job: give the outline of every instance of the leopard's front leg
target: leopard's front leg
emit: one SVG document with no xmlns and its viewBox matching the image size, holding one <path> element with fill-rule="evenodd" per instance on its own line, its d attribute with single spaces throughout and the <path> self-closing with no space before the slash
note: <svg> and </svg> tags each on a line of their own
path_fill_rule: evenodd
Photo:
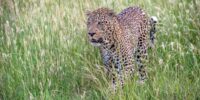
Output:
<svg viewBox="0 0 200 100">
<path fill-rule="evenodd" d="M 113 80 L 114 83 L 113 84 L 119 83 L 115 81 L 118 80 L 120 81 L 120 86 L 123 87 L 124 85 L 124 81 L 122 68 L 122 66 L 123 68 L 122 63 L 119 56 L 118 57 L 117 55 L 113 57 L 113 61 L 114 65 L 113 71 L 112 71 L 114 76 L 113 77 L 114 82 Z"/>
<path fill-rule="evenodd" d="M 133 56 L 130 52 L 129 54 L 129 51 L 125 51 L 122 53 L 115 54 L 115 56 L 113 56 L 113 58 L 115 66 L 115 72 L 117 72 L 118 78 L 118 79 L 120 82 L 121 87 L 125 86 L 124 85 L 124 81 L 125 79 L 129 79 L 131 75 L 131 77 L 133 77 L 134 71 Z"/>
<path fill-rule="evenodd" d="M 117 69 L 117 64 L 116 66 L 117 61 L 115 64 L 115 60 L 118 61 L 115 59 L 113 59 L 117 56 L 113 57 L 113 54 L 107 50 L 103 48 L 100 48 L 100 52 L 102 57 L 105 68 L 106 74 L 109 76 L 111 76 L 112 83 L 112 87 L 114 91 L 116 91 L 117 85 L 117 76 L 116 71 L 119 75 L 120 71 L 120 70 Z"/>
<path fill-rule="evenodd" d="M 111 54 L 106 50 L 102 47 L 100 48 L 100 52 L 103 62 L 103 63 L 105 67 L 104 69 L 107 75 L 110 76 L 111 72 L 112 64 L 113 61 L 112 60 Z"/>
</svg>

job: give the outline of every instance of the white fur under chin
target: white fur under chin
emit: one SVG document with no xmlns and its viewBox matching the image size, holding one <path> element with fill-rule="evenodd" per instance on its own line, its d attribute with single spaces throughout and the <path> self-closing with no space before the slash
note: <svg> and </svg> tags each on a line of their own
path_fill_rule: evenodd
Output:
<svg viewBox="0 0 200 100">
<path fill-rule="evenodd" d="M 95 43 L 91 42 L 92 45 L 96 47 L 98 47 L 102 44 L 98 43 Z"/>
</svg>

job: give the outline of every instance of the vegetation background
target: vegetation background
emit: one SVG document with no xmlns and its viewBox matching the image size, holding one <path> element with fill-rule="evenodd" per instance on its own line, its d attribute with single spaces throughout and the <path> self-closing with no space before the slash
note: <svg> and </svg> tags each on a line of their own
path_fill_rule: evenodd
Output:
<svg viewBox="0 0 200 100">
<path fill-rule="evenodd" d="M 200 0 L 0 0 L 0 99 L 4 100 L 23 99 L 55 100 L 62 99 L 77 100 L 81 99 L 86 100 L 106 99 L 137 100 L 155 99 L 160 100 L 200 100 L 200 13 Z M 149 55 L 147 65 L 149 80 L 143 85 L 136 84 L 137 77 L 127 83 L 123 90 L 119 89 L 115 95 L 109 89 L 109 79 L 104 75 L 102 62 L 97 48 L 90 45 L 87 40 L 86 21 L 86 17 L 85 12 L 88 10 L 94 10 L 100 7 L 107 7 L 113 9 L 118 13 L 129 6 L 133 6 L 137 5 L 144 9 L 150 16 L 157 16 L 159 21 L 157 26 L 156 41 L 155 48 L 148 51 Z"/>
</svg>

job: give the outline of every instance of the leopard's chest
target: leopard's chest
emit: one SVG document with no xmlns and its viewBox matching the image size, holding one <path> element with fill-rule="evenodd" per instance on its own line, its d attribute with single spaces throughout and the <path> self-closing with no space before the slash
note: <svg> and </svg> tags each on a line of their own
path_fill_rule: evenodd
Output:
<svg viewBox="0 0 200 100">
<path fill-rule="evenodd" d="M 106 66 L 107 65 L 110 63 L 111 57 L 111 53 L 109 51 L 105 50 L 102 52 L 103 62 Z"/>
</svg>

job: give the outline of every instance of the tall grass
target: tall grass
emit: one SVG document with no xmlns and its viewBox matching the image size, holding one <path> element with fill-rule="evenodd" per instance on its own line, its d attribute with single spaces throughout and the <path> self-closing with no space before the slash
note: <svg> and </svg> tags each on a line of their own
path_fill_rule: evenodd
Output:
<svg viewBox="0 0 200 100">
<path fill-rule="evenodd" d="M 200 4 L 199 0 L 117 0 L 97 0 L 93 1 L 89 0 L 0 0 L 0 99 L 53 99 L 51 100 L 60 99 L 123 99 L 137 100 L 154 99 L 164 99 L 168 100 L 175 99 L 184 99 L 189 100 L 200 99 L 200 25 Z M 110 90 L 110 82 L 103 71 L 103 66 L 98 49 L 90 45 L 87 40 L 86 29 L 86 19 L 85 12 L 88 10 L 93 10 L 100 7 L 108 7 L 115 10 L 117 13 L 129 6 L 133 6 L 138 5 L 144 9 L 150 16 L 153 15 L 158 17 L 159 21 L 157 25 L 156 42 L 155 48 L 149 49 L 148 54 L 148 81 L 143 85 L 136 84 L 136 78 L 128 82 L 123 90 L 119 89 L 114 95 Z"/>
</svg>

